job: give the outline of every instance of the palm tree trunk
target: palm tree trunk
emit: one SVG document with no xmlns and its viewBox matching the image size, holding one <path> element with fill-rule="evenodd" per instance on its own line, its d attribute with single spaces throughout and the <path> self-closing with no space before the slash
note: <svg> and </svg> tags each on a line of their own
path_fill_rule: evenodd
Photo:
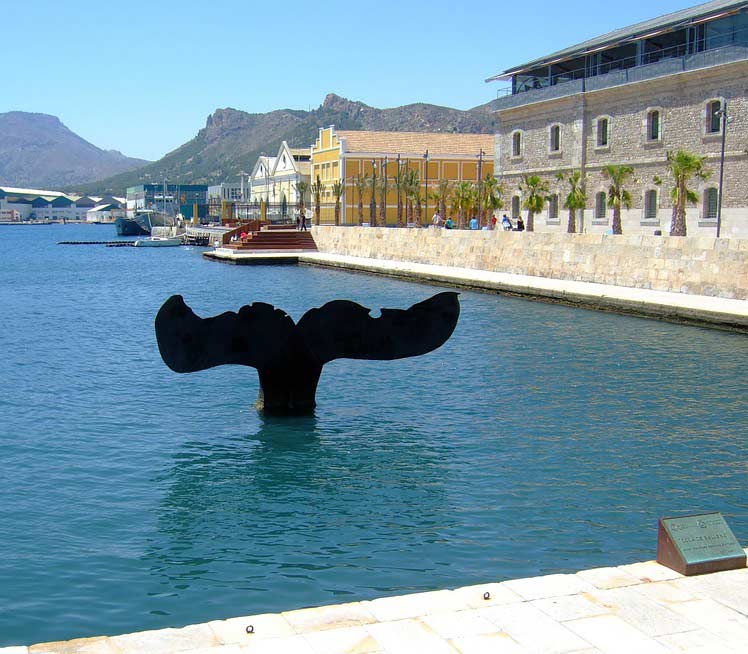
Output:
<svg viewBox="0 0 748 654">
<path fill-rule="evenodd" d="M 340 225 L 340 209 L 341 211 L 340 201 L 338 200 L 335 205 L 335 225 L 338 226 Z"/>
<path fill-rule="evenodd" d="M 567 233 L 576 233 L 576 221 L 575 217 L 576 209 L 569 209 L 568 216 Z"/>
<path fill-rule="evenodd" d="M 686 193 L 685 182 L 678 182 L 678 197 L 673 210 L 673 216 L 670 234 L 672 236 L 687 236 L 686 218 L 685 215 Z"/>
<path fill-rule="evenodd" d="M 526 231 L 530 232 L 534 232 L 534 213 L 530 210 L 528 210 L 528 217 L 526 227 Z"/>
<path fill-rule="evenodd" d="M 622 234 L 621 215 L 621 210 L 620 206 L 613 207 L 612 233 L 618 235 Z"/>
<path fill-rule="evenodd" d="M 380 194 L 379 221 L 382 227 L 386 226 L 386 203 L 387 183 L 387 179 L 383 175 L 382 180 L 382 188 Z"/>
</svg>

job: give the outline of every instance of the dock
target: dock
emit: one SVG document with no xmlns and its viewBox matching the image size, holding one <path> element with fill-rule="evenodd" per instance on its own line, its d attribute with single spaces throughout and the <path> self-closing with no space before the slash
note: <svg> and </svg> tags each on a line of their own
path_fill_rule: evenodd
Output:
<svg viewBox="0 0 748 654">
<path fill-rule="evenodd" d="M 340 604 L 230 618 L 182 627 L 0 649 L 0 654 L 163 654 L 174 652 L 197 654 L 408 654 L 551 653 L 574 652 L 578 654 L 664 654 L 670 652 L 735 654 L 746 651 L 748 640 L 748 568 L 686 577 L 653 561 L 585 570 L 572 574 L 555 574 L 530 578 L 488 582 L 472 586 Z"/>
</svg>

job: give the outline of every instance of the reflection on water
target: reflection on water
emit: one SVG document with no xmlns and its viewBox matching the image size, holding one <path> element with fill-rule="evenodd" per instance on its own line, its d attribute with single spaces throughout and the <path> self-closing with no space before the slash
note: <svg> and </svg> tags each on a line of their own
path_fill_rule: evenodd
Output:
<svg viewBox="0 0 748 654">
<path fill-rule="evenodd" d="M 397 425 L 380 424 L 374 431 L 363 421 L 352 424 L 350 429 L 321 427 L 316 417 L 265 418 L 256 433 L 213 441 L 193 441 L 183 444 L 174 456 L 172 466 L 157 483 L 167 487 L 159 512 L 157 532 L 143 559 L 153 577 L 165 586 L 188 594 L 192 588 L 201 594 L 207 582 L 217 593 L 215 615 L 221 615 L 222 588 L 242 591 L 242 612 L 275 610 L 316 602 L 393 591 L 411 587 L 429 587 L 429 573 L 436 564 L 432 552 L 455 521 L 447 504 L 443 478 L 449 466 L 438 449 L 424 442 L 417 448 Z M 403 583 L 403 577 L 425 575 L 422 583 Z"/>
<path fill-rule="evenodd" d="M 748 340 L 744 336 L 463 291 L 461 321 L 447 345 L 426 356 L 390 362 L 338 360 L 324 366 L 315 417 L 262 419 L 252 407 L 259 386 L 255 370 L 231 365 L 190 375 L 174 375 L 159 359 L 152 318 L 166 297 L 180 292 L 199 315 L 213 315 L 255 301 L 271 302 L 297 319 L 309 308 L 343 296 L 370 307 L 407 307 L 434 294 L 437 288 L 376 277 L 303 267 L 236 267 L 216 265 L 182 249 L 64 248 L 56 240 L 94 240 L 84 227 L 38 227 L 32 242 L 10 227 L 0 242 L 2 328 L 0 465 L 0 550 L 13 555 L 0 558 L 0 646 L 180 625 L 231 616 L 630 562 L 654 557 L 658 517 L 721 510 L 741 542 L 748 542 L 747 472 Z"/>
</svg>

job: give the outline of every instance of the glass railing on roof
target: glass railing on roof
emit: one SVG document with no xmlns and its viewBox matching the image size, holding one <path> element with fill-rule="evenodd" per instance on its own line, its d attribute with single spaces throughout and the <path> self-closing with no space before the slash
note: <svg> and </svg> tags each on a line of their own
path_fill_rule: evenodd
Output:
<svg viewBox="0 0 748 654">
<path fill-rule="evenodd" d="M 509 87 L 510 94 L 517 94 L 545 88 L 572 81 L 605 75 L 612 72 L 646 66 L 667 59 L 676 59 L 703 52 L 710 51 L 737 45 L 748 48 L 748 27 L 709 34 L 695 42 L 642 52 L 635 56 L 631 56 L 609 61 L 605 61 L 598 57 L 589 61 L 585 67 L 565 70 L 557 64 L 549 67 L 551 75 L 519 74 L 515 76 L 514 88 Z M 509 94 L 506 88 L 497 91 L 497 99 Z"/>
</svg>

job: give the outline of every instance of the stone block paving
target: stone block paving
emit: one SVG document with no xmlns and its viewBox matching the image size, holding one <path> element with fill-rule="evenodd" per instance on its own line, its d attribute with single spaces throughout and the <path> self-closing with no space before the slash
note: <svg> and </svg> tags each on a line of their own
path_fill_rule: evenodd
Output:
<svg viewBox="0 0 748 654">
<path fill-rule="evenodd" d="M 357 602 L 234 618 L 185 627 L 0 649 L 0 654 L 281 654 L 542 654 L 563 653 L 658 654 L 673 652 L 696 654 L 735 654 L 748 652 L 748 568 L 688 578 L 651 561 L 634 564 L 587 570 L 574 574 L 559 574 Z"/>
</svg>

